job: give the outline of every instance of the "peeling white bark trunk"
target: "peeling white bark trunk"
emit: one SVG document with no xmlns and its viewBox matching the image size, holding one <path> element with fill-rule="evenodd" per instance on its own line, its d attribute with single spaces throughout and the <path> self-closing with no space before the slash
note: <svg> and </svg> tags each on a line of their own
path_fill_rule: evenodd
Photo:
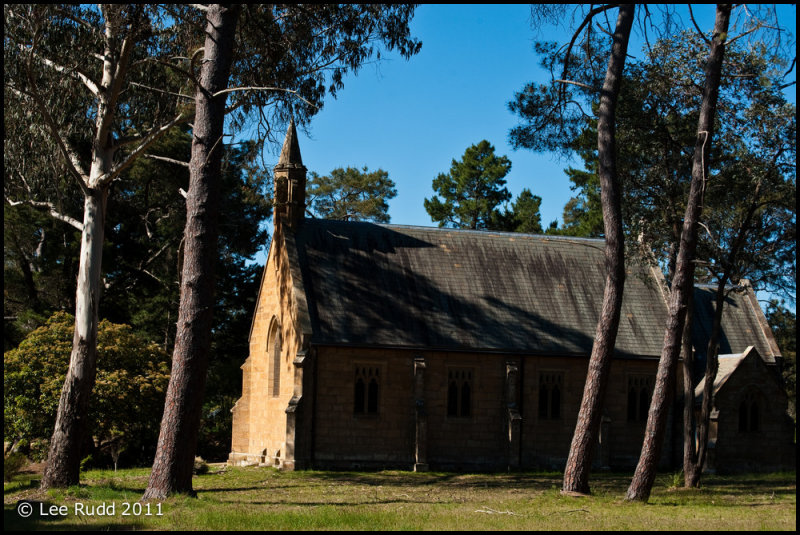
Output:
<svg viewBox="0 0 800 535">
<path fill-rule="evenodd" d="M 84 215 L 76 294 L 75 326 L 72 352 L 68 372 L 62 391 L 42 487 L 64 487 L 79 483 L 81 449 L 87 436 L 89 398 L 94 385 L 96 372 L 96 346 L 99 304 L 102 288 L 102 257 L 107 201 L 111 181 L 172 126 L 184 120 L 180 114 L 168 121 L 155 120 L 156 125 L 138 138 L 139 146 L 127 152 L 121 162 L 114 162 L 118 147 L 115 143 L 113 127 L 118 111 L 128 105 L 121 102 L 134 49 L 147 34 L 139 25 L 148 23 L 139 4 L 120 10 L 112 5 L 104 4 L 99 6 L 104 22 L 102 76 L 100 82 L 78 75 L 93 96 L 96 108 L 90 171 L 85 173 L 77 154 L 62 137 L 58 127 L 50 117 L 44 101 L 33 92 L 35 102 L 51 134 L 56 141 L 72 175 L 77 179 L 85 198 Z M 30 83 L 34 85 L 33 78 L 29 73 Z"/>
<path fill-rule="evenodd" d="M 98 311 L 101 289 L 102 250 L 104 238 L 104 227 L 107 205 L 108 187 L 90 190 L 85 198 L 84 217 L 76 295 L 75 325 L 72 351 L 68 372 L 61 394 L 54 432 L 51 439 L 47 465 L 42 482 L 43 488 L 71 486 L 79 483 L 81 448 L 87 436 L 88 427 L 87 417 L 89 400 L 96 376 L 96 347 L 98 324 Z"/>
</svg>

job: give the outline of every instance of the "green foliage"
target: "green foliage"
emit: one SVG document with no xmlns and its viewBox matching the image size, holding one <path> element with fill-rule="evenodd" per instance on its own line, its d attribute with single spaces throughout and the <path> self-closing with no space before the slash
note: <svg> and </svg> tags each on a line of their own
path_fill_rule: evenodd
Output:
<svg viewBox="0 0 800 535">
<path fill-rule="evenodd" d="M 785 388 L 790 401 L 790 414 L 796 423 L 796 314 L 782 304 L 772 299 L 766 311 L 766 316 L 775 337 L 783 359 L 783 368 L 782 372 Z"/>
<path fill-rule="evenodd" d="M 195 457 L 193 468 L 193 473 L 196 475 L 206 475 L 209 471 L 209 466 L 203 458 L 198 456 L 199 457 Z"/>
<path fill-rule="evenodd" d="M 516 200 L 510 203 L 510 209 L 504 208 L 502 213 L 498 211 L 493 215 L 489 229 L 510 232 L 515 232 L 535 234 L 541 234 L 542 232 L 540 208 L 542 199 L 538 196 L 533 194 L 528 188 L 524 188 L 520 193 Z"/>
<path fill-rule="evenodd" d="M 19 452 L 14 452 L 4 453 L 4 481 L 9 482 L 28 464 L 28 460 L 25 455 Z"/>
<path fill-rule="evenodd" d="M 155 442 L 169 376 L 168 359 L 163 350 L 156 345 L 142 341 L 129 326 L 114 324 L 104 320 L 99 324 L 98 339 L 98 362 L 95 392 L 89 415 L 95 446 L 113 457 L 127 448 L 133 450 L 130 456 L 137 461 L 144 460 Z M 69 314 L 57 313 L 43 326 L 30 333 L 16 349 L 4 353 L 4 434 L 6 439 L 34 441 L 48 438 L 52 432 L 61 391 L 70 358 L 74 320 Z"/>
<path fill-rule="evenodd" d="M 347 169 L 339 168 L 332 170 L 329 176 L 320 176 L 312 172 L 307 185 L 307 195 L 308 203 L 314 216 L 325 219 L 360 221 L 389 222 L 388 207 L 387 201 L 395 197 L 397 193 L 394 182 L 390 179 L 387 172 L 380 169 L 369 173 L 367 166 L 360 171 L 349 166 Z"/>
<path fill-rule="evenodd" d="M 48 438 L 52 432 L 60 393 L 66 373 L 72 346 L 72 337 L 74 326 L 69 315 L 58 313 L 48 320 L 46 325 L 31 332 L 16 349 L 4 353 L 4 436 L 6 440 L 16 440 L 23 439 L 29 442 L 36 439 Z"/>
<path fill-rule="evenodd" d="M 80 242 L 80 234 L 73 228 L 53 219 L 30 206 L 20 205 L 4 207 L 4 352 L 18 345 L 27 333 L 41 325 L 56 311 L 71 306 L 75 296 L 74 282 L 77 275 L 77 253 Z"/>
<path fill-rule="evenodd" d="M 525 188 L 520 193 L 516 200 L 512 202 L 510 214 L 513 221 L 508 230 L 516 232 L 535 234 L 541 234 L 543 231 L 541 223 L 541 219 L 540 208 L 542 200 L 540 196 L 534 195 L 529 189 Z"/>
<path fill-rule="evenodd" d="M 496 156 L 494 148 L 488 141 L 484 140 L 469 147 L 460 161 L 453 160 L 449 174 L 440 173 L 433 181 L 433 189 L 438 195 L 424 201 L 425 208 L 433 221 L 438 222 L 440 227 L 446 227 L 482 230 L 504 228 L 503 215 L 498 208 L 512 198 L 505 186 L 505 178 L 511 167 L 511 161 L 505 156 Z"/>
<path fill-rule="evenodd" d="M 549 230 L 548 233 L 572 236 L 597 238 L 604 236 L 604 226 L 601 201 L 601 191 L 597 172 L 590 173 L 585 171 L 570 168 L 565 171 L 573 184 L 571 190 L 579 192 L 576 196 L 571 198 L 564 207 L 562 228 Z"/>
<path fill-rule="evenodd" d="M 727 47 L 717 114 L 698 250 L 698 275 L 703 282 L 748 278 L 755 288 L 793 296 L 796 247 L 795 199 L 796 109 L 784 96 L 786 60 L 760 42 L 746 47 L 737 42 Z M 628 242 L 646 241 L 669 276 L 677 248 L 688 189 L 704 78 L 705 44 L 693 31 L 654 42 L 642 60 L 627 62 L 616 111 L 617 165 L 623 188 L 623 219 Z M 607 56 L 603 47 L 593 42 L 591 46 L 573 50 L 571 67 L 563 73 L 563 52 L 550 44 L 537 44 L 544 66 L 557 78 L 574 80 L 583 85 L 528 84 L 508 106 L 523 120 L 509 135 L 513 146 L 579 156 L 585 163 L 585 171 L 570 169 L 566 171 L 577 193 L 564 208 L 564 227 L 547 232 L 585 236 L 602 236 L 603 229 L 597 181 L 597 125 L 590 113 L 597 105 L 600 82 Z"/>
</svg>

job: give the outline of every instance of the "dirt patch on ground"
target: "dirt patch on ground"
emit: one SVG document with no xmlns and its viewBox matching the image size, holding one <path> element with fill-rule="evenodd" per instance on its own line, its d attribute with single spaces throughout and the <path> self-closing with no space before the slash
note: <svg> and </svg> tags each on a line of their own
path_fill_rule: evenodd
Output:
<svg viewBox="0 0 800 535">
<path fill-rule="evenodd" d="M 39 463 L 31 463 L 21 470 L 20 469 L 20 473 L 25 474 L 42 475 L 46 465 L 43 461 Z"/>
</svg>

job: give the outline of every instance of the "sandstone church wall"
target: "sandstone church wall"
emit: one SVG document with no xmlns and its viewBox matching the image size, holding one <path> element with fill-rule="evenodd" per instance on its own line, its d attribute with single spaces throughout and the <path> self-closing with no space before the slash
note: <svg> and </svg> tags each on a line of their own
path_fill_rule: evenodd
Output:
<svg viewBox="0 0 800 535">
<path fill-rule="evenodd" d="M 254 463 L 279 464 L 285 452 L 286 426 L 285 410 L 294 390 L 294 371 L 293 360 L 299 346 L 292 311 L 292 282 L 283 248 L 273 242 L 263 276 L 250 337 L 250 354 L 242 367 L 243 373 L 242 396 L 233 410 L 232 462 L 250 464 Z M 273 361 L 276 335 L 279 357 L 277 364 Z M 278 381 L 275 380 L 275 371 L 279 371 Z"/>
</svg>

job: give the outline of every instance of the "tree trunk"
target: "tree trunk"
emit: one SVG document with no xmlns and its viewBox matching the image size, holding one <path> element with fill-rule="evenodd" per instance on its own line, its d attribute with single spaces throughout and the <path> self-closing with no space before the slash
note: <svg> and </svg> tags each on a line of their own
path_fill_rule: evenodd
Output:
<svg viewBox="0 0 800 535">
<path fill-rule="evenodd" d="M 751 229 L 753 218 L 760 205 L 757 201 L 761 185 L 760 181 L 756 186 L 753 200 L 738 230 L 737 235 L 726 255 L 723 266 L 723 271 L 718 281 L 715 297 L 715 311 L 710 335 L 706 351 L 706 367 L 704 378 L 703 400 L 697 427 L 697 440 L 696 453 L 694 449 L 695 443 L 691 443 L 694 466 L 688 469 L 685 461 L 685 487 L 698 487 L 707 457 L 707 451 L 711 412 L 713 407 L 713 386 L 718 370 L 719 363 L 718 344 L 721 331 L 721 324 L 726 295 L 725 288 L 731 277 L 739 252 L 744 244 Z M 683 458 L 688 459 L 686 453 Z"/>
<path fill-rule="evenodd" d="M 154 464 L 144 499 L 163 499 L 172 493 L 192 493 L 192 476 L 211 341 L 212 313 L 214 305 L 214 268 L 217 251 L 219 193 L 226 95 L 213 96 L 227 87 L 234 47 L 236 25 L 240 7 L 214 4 L 208 6 L 204 59 L 199 87 L 195 96 L 196 106 L 190 167 L 190 183 L 187 198 L 187 219 L 184 235 L 185 242 L 178 324 L 171 373 Z"/>
<path fill-rule="evenodd" d="M 68 372 L 61 393 L 54 431 L 51 440 L 46 467 L 41 484 L 42 488 L 63 487 L 78 484 L 82 446 L 87 435 L 89 398 L 94 385 L 96 373 L 96 345 L 98 325 L 98 311 L 101 289 L 101 267 L 108 188 L 90 189 L 85 199 L 84 218 L 76 295 L 76 306 L 73 345 Z"/>
<path fill-rule="evenodd" d="M 619 323 L 625 277 L 624 246 L 621 211 L 621 195 L 616 166 L 615 129 L 615 110 L 634 14 L 634 4 L 627 4 L 620 7 L 598 113 L 598 132 L 599 176 L 606 243 L 605 248 L 606 279 L 602 307 L 588 368 L 582 401 L 565 471 L 563 485 L 563 492 L 589 493 L 588 480 L 593 450 L 597 440 L 602 413 L 602 406 Z"/>
<path fill-rule="evenodd" d="M 691 473 L 692 478 L 687 481 L 691 487 L 697 487 L 706 460 L 710 421 L 710 417 L 713 406 L 713 387 L 718 369 L 718 349 L 717 345 L 720 332 L 722 315 L 725 297 L 725 287 L 728 278 L 726 274 L 718 283 L 715 299 L 715 313 L 712 324 L 712 328 L 706 352 L 706 365 L 704 380 L 703 396 L 700 415 L 697 424 L 697 451 L 695 459 L 695 466 Z"/>
<path fill-rule="evenodd" d="M 102 58 L 101 79 L 95 80 L 81 76 L 81 80 L 92 95 L 94 122 L 90 172 L 86 174 L 77 154 L 70 146 L 69 140 L 63 139 L 58 126 L 49 114 L 45 99 L 41 98 L 31 68 L 27 73 L 31 99 L 41 115 L 48 132 L 53 138 L 70 171 L 78 182 L 85 198 L 84 218 L 75 305 L 75 327 L 70 364 L 62 391 L 42 487 L 62 487 L 79 483 L 81 449 L 87 434 L 89 400 L 96 376 L 96 346 L 99 302 L 101 291 L 101 270 L 107 200 L 111 182 L 171 125 L 178 123 L 179 117 L 141 137 L 141 145 L 114 165 L 119 145 L 115 144 L 114 130 L 119 110 L 127 108 L 131 104 L 121 102 L 130 63 L 139 39 L 149 34 L 141 5 L 128 5 L 129 10 L 101 4 L 98 11 L 102 18 L 102 54 L 90 54 Z M 51 210 L 51 215 L 72 224 L 71 220 Z M 41 63 L 53 66 L 53 62 L 41 58 Z"/>
<path fill-rule="evenodd" d="M 688 297 L 686 321 L 683 336 L 683 395 L 684 399 L 683 414 L 683 455 L 684 487 L 693 486 L 693 482 L 697 480 L 698 476 L 696 472 L 697 463 L 694 412 L 694 352 L 691 338 L 692 334 L 693 302 L 693 296 L 691 292 Z"/>
<path fill-rule="evenodd" d="M 694 273 L 694 259 L 697 237 L 697 225 L 702 214 L 702 203 L 708 169 L 708 156 L 712 135 L 725 46 L 731 9 L 731 5 L 719 4 L 716 11 L 716 18 L 709 56 L 705 68 L 706 79 L 700 113 L 692 171 L 692 179 L 681 236 L 681 242 L 671 289 L 668 315 L 663 348 L 660 360 L 641 453 L 637 467 L 626 496 L 626 500 L 647 501 L 654 481 L 661 448 L 663 443 L 668 413 L 674 390 L 675 368 L 681 348 L 682 337 L 687 311 L 688 295 L 693 291 Z"/>
</svg>

